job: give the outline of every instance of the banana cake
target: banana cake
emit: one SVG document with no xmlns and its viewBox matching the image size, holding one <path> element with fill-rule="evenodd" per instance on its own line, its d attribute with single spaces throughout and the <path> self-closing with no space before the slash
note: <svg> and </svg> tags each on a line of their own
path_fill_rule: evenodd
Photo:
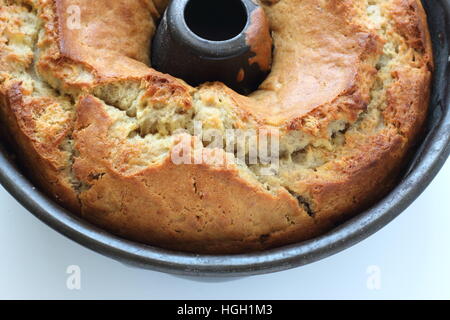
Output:
<svg viewBox="0 0 450 320">
<path fill-rule="evenodd" d="M 391 189 L 407 159 L 407 154 L 420 135 L 427 113 L 433 64 L 432 50 L 425 12 L 420 0 L 257 0 L 264 11 L 273 41 L 273 59 L 270 73 L 257 90 L 248 95 L 239 94 L 220 82 L 208 82 L 197 87 L 151 68 L 151 43 L 162 14 L 170 0 L 0 0 L 0 120 L 5 136 L 14 147 L 18 161 L 36 185 L 62 206 L 90 222 L 124 238 L 163 248 L 199 253 L 240 253 L 267 249 L 310 239 L 322 234 L 371 205 Z M 222 147 L 213 147 L 195 133 L 197 122 L 204 129 L 226 134 L 227 130 L 268 130 L 279 142 L 278 168 L 267 175 L 267 164 L 236 161 L 238 148 L 227 140 Z M 181 140 L 193 145 L 207 159 L 222 157 L 230 160 L 227 164 L 211 161 L 175 163 L 170 155 Z"/>
</svg>

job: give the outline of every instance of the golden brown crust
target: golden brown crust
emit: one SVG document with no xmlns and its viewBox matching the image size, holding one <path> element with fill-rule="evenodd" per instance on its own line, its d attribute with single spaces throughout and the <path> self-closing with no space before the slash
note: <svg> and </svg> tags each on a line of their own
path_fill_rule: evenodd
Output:
<svg viewBox="0 0 450 320">
<path fill-rule="evenodd" d="M 103 0 L 98 1 L 82 0 L 55 0 L 44 7 L 43 18 L 47 20 L 47 34 L 45 39 L 50 45 L 43 44 L 38 66 L 39 71 L 44 74 L 48 72 L 50 77 L 55 77 L 60 81 L 68 85 L 90 85 L 97 80 L 133 77 L 144 77 L 152 72 L 147 66 L 150 61 L 149 55 L 150 41 L 155 29 L 155 24 L 152 18 L 156 11 L 151 1 L 139 0 L 126 1 L 122 0 L 113 1 Z M 95 75 L 82 77 L 78 70 L 72 70 L 72 65 L 79 65 Z M 69 65 L 65 68 L 61 67 L 63 63 Z M 68 77 L 68 72 L 76 74 Z"/>
<path fill-rule="evenodd" d="M 73 119 L 69 119 L 65 126 L 56 132 L 53 128 L 46 128 L 45 136 L 38 139 L 36 132 L 37 128 L 35 119 L 36 113 L 43 112 L 43 109 L 50 106 L 55 102 L 50 99 L 31 99 L 25 102 L 23 90 L 20 83 L 16 83 L 4 91 L 0 92 L 2 124 L 6 126 L 18 156 L 21 162 L 26 162 L 26 168 L 29 174 L 31 174 L 39 185 L 43 187 L 52 197 L 74 212 L 80 212 L 80 208 L 76 193 L 69 180 L 61 174 L 65 167 L 68 160 L 68 154 L 61 150 L 60 147 L 71 132 L 73 128 Z"/>
<path fill-rule="evenodd" d="M 420 51 L 425 54 L 430 61 L 430 63 L 433 63 L 432 58 L 432 49 L 430 36 L 428 29 L 425 11 L 420 1 L 410 0 L 395 0 L 392 13 L 392 17 L 395 22 L 398 31 L 406 40 L 409 46 Z"/>
<path fill-rule="evenodd" d="M 40 186 L 64 205 L 90 221 L 126 238 L 178 250 L 212 253 L 232 253 L 259 250 L 304 240 L 316 236 L 374 202 L 387 192 L 397 176 L 409 149 L 420 134 L 427 111 L 433 62 L 430 38 L 422 5 L 417 0 L 332 0 L 328 1 L 300 0 L 261 1 L 272 29 L 275 48 L 272 72 L 259 90 L 247 97 L 239 95 L 219 83 L 206 84 L 196 89 L 179 80 L 150 69 L 148 49 L 157 19 L 168 1 L 133 0 L 99 1 L 76 0 L 34 1 L 2 1 L 0 8 L 0 77 L 1 119 L 12 135 L 24 163 Z M 205 128 L 220 129 L 278 127 L 280 131 L 282 157 L 279 172 L 274 176 L 261 176 L 261 167 L 248 164 L 220 165 L 212 162 L 195 165 L 174 165 L 169 156 L 177 141 L 185 137 L 189 145 L 197 143 L 190 131 L 193 120 L 202 121 Z M 81 9 L 81 29 L 72 30 L 66 22 L 73 12 L 69 9 L 74 4 Z M 200 148 L 206 159 L 235 157 L 221 149 Z M 175 129 L 187 129 L 184 136 L 174 135 Z"/>
<path fill-rule="evenodd" d="M 325 113 L 335 113 L 333 102 L 343 107 L 342 99 L 351 99 L 351 104 L 345 112 L 360 111 L 368 99 L 365 95 L 374 72 L 370 57 L 375 57 L 381 47 L 376 34 L 363 25 L 350 20 L 355 14 L 354 5 L 345 1 L 281 1 L 267 9 L 273 33 L 275 50 L 274 61 L 271 73 L 261 86 L 243 106 L 270 124 L 294 126 L 318 107 Z M 285 17 L 296 17 L 290 19 Z"/>
</svg>

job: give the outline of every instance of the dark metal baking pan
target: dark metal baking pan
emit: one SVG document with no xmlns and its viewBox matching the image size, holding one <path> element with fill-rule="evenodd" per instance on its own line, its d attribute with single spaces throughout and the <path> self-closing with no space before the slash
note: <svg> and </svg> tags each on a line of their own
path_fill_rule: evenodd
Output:
<svg viewBox="0 0 450 320">
<path fill-rule="evenodd" d="M 86 222 L 62 208 L 34 187 L 15 165 L 13 158 L 4 146 L 0 144 L 0 183 L 25 207 L 38 218 L 57 231 L 84 246 L 126 264 L 173 274 L 204 276 L 239 276 L 260 274 L 279 271 L 311 263 L 341 251 L 368 237 L 383 227 L 405 210 L 426 188 L 444 164 L 450 152 L 450 123 L 449 76 L 450 0 L 429 0 L 424 2 L 428 15 L 432 34 L 436 67 L 433 83 L 432 97 L 426 133 L 417 149 L 408 169 L 393 191 L 372 207 L 323 236 L 305 242 L 257 253 L 236 255 L 197 255 L 165 250 L 125 240 L 110 234 Z"/>
</svg>

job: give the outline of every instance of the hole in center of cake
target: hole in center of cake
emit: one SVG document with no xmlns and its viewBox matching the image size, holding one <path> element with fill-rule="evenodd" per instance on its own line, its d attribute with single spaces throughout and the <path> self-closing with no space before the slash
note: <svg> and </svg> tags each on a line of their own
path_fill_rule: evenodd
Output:
<svg viewBox="0 0 450 320">
<path fill-rule="evenodd" d="M 248 17 L 244 6 L 241 0 L 190 0 L 185 9 L 184 16 L 187 25 L 191 31 L 201 38 L 212 41 L 224 41 L 229 40 L 239 35 L 246 26 Z"/>
</svg>

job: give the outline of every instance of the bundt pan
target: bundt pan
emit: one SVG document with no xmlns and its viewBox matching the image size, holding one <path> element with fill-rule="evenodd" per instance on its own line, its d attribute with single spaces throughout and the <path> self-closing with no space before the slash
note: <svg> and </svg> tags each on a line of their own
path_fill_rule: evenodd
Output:
<svg viewBox="0 0 450 320">
<path fill-rule="evenodd" d="M 432 36 L 436 65 L 430 111 L 425 132 L 398 184 L 387 196 L 369 209 L 324 235 L 308 241 L 258 253 L 234 255 L 200 255 L 169 251 L 125 240 L 108 233 L 86 222 L 62 208 L 34 187 L 15 164 L 14 155 L 6 145 L 0 145 L 0 180 L 4 187 L 25 207 L 38 218 L 57 231 L 84 246 L 128 265 L 169 273 L 181 275 L 236 277 L 274 272 L 305 265 L 324 258 L 350 247 L 374 233 L 390 222 L 402 212 L 420 195 L 442 167 L 450 152 L 450 108 L 448 75 L 450 28 L 450 0 L 427 0 L 423 3 L 427 11 Z"/>
</svg>

